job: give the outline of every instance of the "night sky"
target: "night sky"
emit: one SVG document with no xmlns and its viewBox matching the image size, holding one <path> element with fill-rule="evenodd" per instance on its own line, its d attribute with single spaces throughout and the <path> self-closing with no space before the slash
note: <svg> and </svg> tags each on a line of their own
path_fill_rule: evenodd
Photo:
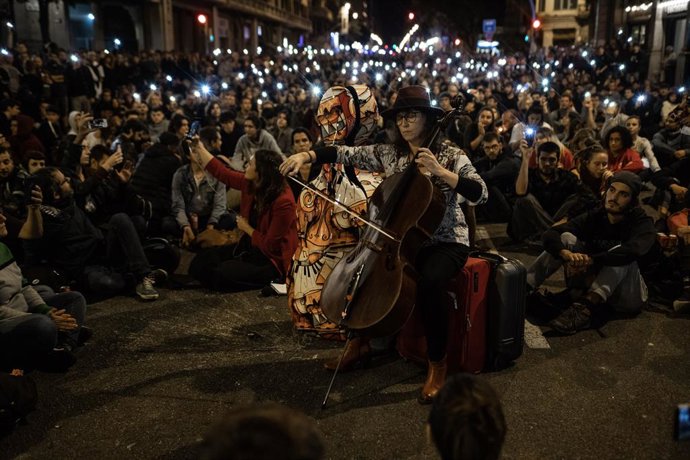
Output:
<svg viewBox="0 0 690 460">
<path fill-rule="evenodd" d="M 370 0 L 372 3 L 372 13 L 375 19 L 374 29 L 381 37 L 385 43 L 398 43 L 413 24 L 406 18 L 411 9 L 411 0 Z"/>
<path fill-rule="evenodd" d="M 503 16 L 509 0 L 370 0 L 374 21 L 374 31 L 382 37 L 385 43 L 395 43 L 399 42 L 415 21 L 424 27 L 426 23 L 434 22 L 434 19 L 441 19 L 450 34 L 466 38 L 481 34 L 482 18 L 495 18 L 501 26 L 503 22 Z M 417 15 L 414 21 L 409 21 L 407 14 L 412 11 Z M 524 7 L 528 8 L 528 0 L 524 0 Z"/>
</svg>

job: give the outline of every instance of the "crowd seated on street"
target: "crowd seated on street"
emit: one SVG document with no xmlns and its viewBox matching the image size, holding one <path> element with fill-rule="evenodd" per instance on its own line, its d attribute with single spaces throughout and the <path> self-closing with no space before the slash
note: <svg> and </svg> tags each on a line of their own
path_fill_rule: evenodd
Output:
<svg viewBox="0 0 690 460">
<path fill-rule="evenodd" d="M 207 289 L 234 291 L 261 288 L 276 280 L 284 280 L 297 245 L 296 203 L 301 188 L 278 174 L 281 161 L 294 153 L 307 152 L 322 139 L 315 115 L 321 94 L 331 86 L 369 85 L 381 111 L 392 106 L 399 88 L 423 84 L 439 108 L 448 113 L 455 95 L 465 99 L 446 131 L 444 141 L 462 148 L 488 187 L 489 200 L 477 210 L 478 221 L 505 223 L 514 251 L 543 251 L 528 271 L 529 303 L 555 304 L 539 287 L 558 267 L 565 266 L 568 297 L 547 323 L 559 333 L 571 334 L 588 328 L 604 305 L 631 315 L 641 311 L 651 293 L 672 293 L 666 302 L 677 311 L 690 311 L 690 117 L 684 88 L 647 76 L 625 42 L 600 49 L 592 62 L 584 56 L 594 51 L 586 46 L 545 48 L 530 56 L 520 53 L 501 55 L 477 54 L 453 47 L 367 55 L 361 50 L 288 49 L 255 55 L 218 50 L 211 55 L 176 52 L 68 52 L 50 44 L 37 54 L 11 52 L 0 56 L 0 68 L 12 68 L 0 82 L 0 256 L 5 280 L 0 287 L 0 371 L 22 372 L 37 369 L 66 369 L 74 362 L 73 351 L 89 339 L 85 301 L 127 294 L 152 302 L 176 266 L 158 267 L 147 247 L 151 238 L 163 238 L 169 246 L 197 252 L 189 270 Z M 662 278 L 646 267 L 659 266 L 661 256 L 674 269 L 675 289 L 659 289 Z M 381 119 L 369 142 L 386 142 L 390 128 Z M 46 285 L 46 289 L 22 285 L 23 270 Z M 500 450 L 503 432 L 498 423 L 492 444 Z M 43 83 L 38 94 L 28 82 L 37 74 Z M 303 180 L 315 178 L 319 168 L 300 171 Z"/>
</svg>

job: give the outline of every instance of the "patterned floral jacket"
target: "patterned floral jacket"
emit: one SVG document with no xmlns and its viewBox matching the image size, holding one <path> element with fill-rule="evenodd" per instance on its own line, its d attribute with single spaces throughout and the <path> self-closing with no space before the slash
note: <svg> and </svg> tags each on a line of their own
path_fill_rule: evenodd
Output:
<svg viewBox="0 0 690 460">
<path fill-rule="evenodd" d="M 373 172 L 383 172 L 388 177 L 405 169 L 410 162 L 408 155 L 399 153 L 396 147 L 390 144 L 378 144 L 374 145 L 353 147 L 345 146 L 337 146 L 337 162 Z M 467 223 L 461 205 L 466 199 L 457 193 L 448 184 L 432 175 L 432 182 L 439 187 L 446 197 L 446 211 L 441 224 L 432 236 L 431 243 L 454 242 L 469 246 L 469 235 Z M 482 192 L 480 199 L 474 202 L 467 200 L 470 205 L 479 205 L 486 202 L 488 195 L 487 187 L 471 163 L 469 157 L 459 148 L 443 143 L 435 155 L 440 165 L 462 177 L 473 180 L 481 184 Z"/>
</svg>

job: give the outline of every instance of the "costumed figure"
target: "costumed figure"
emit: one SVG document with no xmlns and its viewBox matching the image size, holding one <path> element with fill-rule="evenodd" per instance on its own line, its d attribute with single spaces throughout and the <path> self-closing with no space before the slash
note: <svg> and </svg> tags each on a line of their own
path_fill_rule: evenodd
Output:
<svg viewBox="0 0 690 460">
<path fill-rule="evenodd" d="M 287 278 L 288 290 L 288 303 L 296 330 L 315 332 L 325 337 L 336 338 L 343 337 L 337 325 L 327 319 L 321 310 L 320 301 L 322 287 L 332 269 L 344 255 L 356 245 L 358 238 L 358 227 L 362 224 L 356 218 L 321 197 L 312 189 L 305 187 L 300 194 L 297 204 L 298 246 L 294 256 L 291 270 Z M 327 90 L 321 99 L 316 118 L 321 128 L 323 142 L 327 145 L 361 145 L 371 138 L 376 125 L 378 111 L 376 101 L 370 89 L 365 84 L 345 87 L 335 86 Z M 361 215 L 367 215 L 367 198 L 381 181 L 379 177 L 368 173 L 358 176 L 353 168 L 332 164 L 324 164 L 320 174 L 310 182 L 310 186 Z"/>
</svg>

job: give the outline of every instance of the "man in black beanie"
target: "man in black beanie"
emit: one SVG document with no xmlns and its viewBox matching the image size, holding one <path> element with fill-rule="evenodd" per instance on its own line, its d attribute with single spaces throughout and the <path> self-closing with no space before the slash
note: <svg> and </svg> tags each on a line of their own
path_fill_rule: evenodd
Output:
<svg viewBox="0 0 690 460">
<path fill-rule="evenodd" d="M 572 304 L 548 325 L 562 334 L 572 334 L 590 327 L 592 311 L 605 303 L 618 311 L 637 314 L 647 299 L 647 288 L 640 274 L 637 261 L 647 253 L 655 242 L 656 232 L 653 221 L 640 207 L 638 198 L 641 188 L 640 178 L 631 172 L 621 171 L 612 177 L 601 206 L 578 216 L 570 221 L 547 230 L 543 235 L 545 250 L 529 268 L 527 276 L 528 289 L 535 290 L 552 274 L 565 264 L 567 285 L 571 290 Z"/>
</svg>

